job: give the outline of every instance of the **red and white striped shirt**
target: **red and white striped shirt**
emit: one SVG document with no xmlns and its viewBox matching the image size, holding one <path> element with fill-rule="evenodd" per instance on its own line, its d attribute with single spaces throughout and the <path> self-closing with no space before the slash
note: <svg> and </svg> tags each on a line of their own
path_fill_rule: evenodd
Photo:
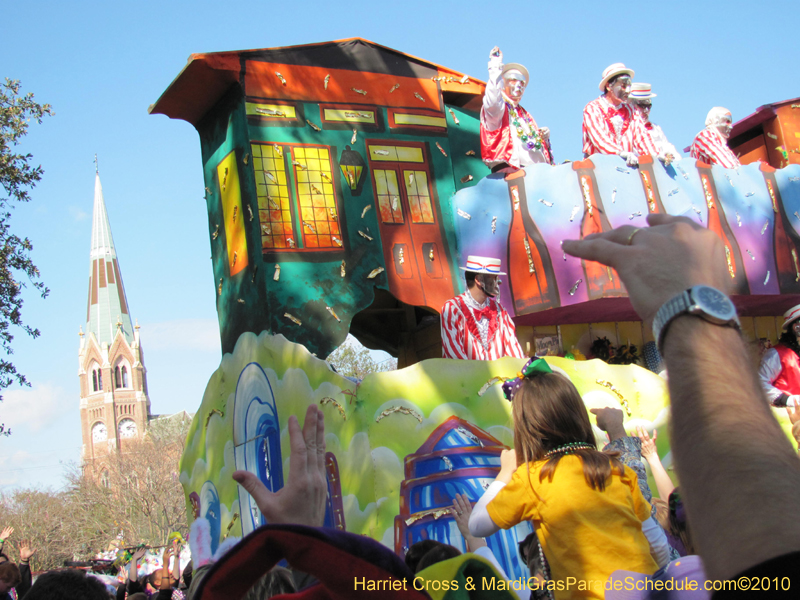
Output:
<svg viewBox="0 0 800 600">
<path fill-rule="evenodd" d="M 583 125 L 583 150 L 586 157 L 595 154 L 619 154 L 623 152 L 630 152 L 640 155 L 647 155 L 658 156 L 658 151 L 644 127 L 642 119 L 636 117 L 631 106 L 623 103 L 619 107 L 615 107 L 602 96 L 586 105 L 584 110 Z"/>
<path fill-rule="evenodd" d="M 717 164 L 722 167 L 732 169 L 740 167 L 741 163 L 736 156 L 728 146 L 726 140 L 712 127 L 708 127 L 699 132 L 695 138 L 691 147 L 691 156 L 709 165 Z"/>
<path fill-rule="evenodd" d="M 447 301 L 442 309 L 441 326 L 444 358 L 471 360 L 494 360 L 507 356 L 525 358 L 525 354 L 516 336 L 514 323 L 504 308 L 493 298 L 488 299 L 486 306 L 481 309 L 471 307 L 475 302 L 468 291 L 463 294 Z M 479 322 L 484 320 L 488 328 L 485 345 L 479 328 Z"/>
</svg>

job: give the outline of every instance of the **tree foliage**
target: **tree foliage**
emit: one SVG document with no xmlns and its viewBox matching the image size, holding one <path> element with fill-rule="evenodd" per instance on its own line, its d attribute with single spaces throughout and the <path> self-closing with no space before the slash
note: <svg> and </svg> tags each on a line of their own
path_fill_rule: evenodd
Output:
<svg viewBox="0 0 800 600">
<path fill-rule="evenodd" d="M 179 460 L 184 448 L 190 420 L 177 416 L 152 421 L 147 435 L 141 440 L 124 440 L 123 452 L 112 454 L 101 462 L 103 476 L 74 467 L 67 475 L 67 486 L 61 491 L 21 489 L 0 495 L 0 527 L 12 526 L 15 531 L 5 549 L 13 559 L 17 556 L 18 543 L 27 539 L 36 552 L 32 560 L 36 570 L 62 567 L 65 560 L 86 560 L 114 547 L 129 547 L 143 543 L 153 546 L 166 544 L 170 533 L 177 531 L 187 538 L 188 528 L 185 496 L 179 480 Z"/>
<path fill-rule="evenodd" d="M 360 344 L 353 336 L 348 336 L 347 340 L 328 356 L 327 360 L 341 376 L 362 379 L 371 373 L 393 370 L 397 368 L 397 359 L 391 359 L 377 363 L 372 357 L 369 350 Z"/>
<path fill-rule="evenodd" d="M 17 326 L 34 338 L 39 336 L 39 330 L 23 323 L 21 313 L 23 303 L 21 292 L 26 286 L 26 279 L 43 298 L 50 292 L 39 279 L 40 273 L 29 255 L 33 247 L 28 237 L 19 237 L 11 232 L 10 223 L 11 210 L 14 202 L 30 202 L 30 191 L 42 177 L 43 168 L 32 164 L 32 155 L 17 152 L 17 147 L 26 134 L 31 120 L 41 123 L 44 116 L 54 114 L 49 104 L 40 105 L 36 102 L 32 93 L 20 95 L 20 82 L 6 78 L 4 84 L 0 86 L 0 182 L 4 191 L 0 198 L 0 346 L 7 356 L 13 354 L 11 326 Z M 15 382 L 24 385 L 29 385 L 24 375 L 18 372 L 15 366 L 9 359 L 0 359 L 0 391 Z M 10 433 L 0 426 L 0 433 Z"/>
</svg>

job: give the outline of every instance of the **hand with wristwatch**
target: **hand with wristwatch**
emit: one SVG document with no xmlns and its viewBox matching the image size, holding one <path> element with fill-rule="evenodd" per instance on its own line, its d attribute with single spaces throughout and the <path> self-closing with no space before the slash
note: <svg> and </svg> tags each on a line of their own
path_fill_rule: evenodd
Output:
<svg viewBox="0 0 800 600">
<path fill-rule="evenodd" d="M 563 248 L 568 254 L 597 261 L 615 268 L 626 285 L 632 305 L 646 324 L 652 323 L 653 333 L 661 353 L 671 324 L 682 315 L 694 316 L 716 325 L 739 328 L 739 322 L 734 305 L 725 293 L 731 281 L 727 268 L 724 249 L 717 234 L 686 218 L 652 213 L 648 218 L 649 228 L 622 227 L 578 241 L 564 240 Z"/>
</svg>

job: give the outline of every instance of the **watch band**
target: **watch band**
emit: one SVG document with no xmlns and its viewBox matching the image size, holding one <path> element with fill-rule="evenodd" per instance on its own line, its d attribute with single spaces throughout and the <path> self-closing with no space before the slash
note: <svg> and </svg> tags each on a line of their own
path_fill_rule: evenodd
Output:
<svg viewBox="0 0 800 600">
<path fill-rule="evenodd" d="M 659 309 L 653 321 L 653 334 L 659 352 L 663 358 L 663 342 L 668 326 L 675 317 L 689 310 L 691 306 L 691 300 L 689 290 L 685 290 L 664 303 Z"/>
<path fill-rule="evenodd" d="M 659 352 L 663 355 L 664 338 L 671 322 L 677 317 L 683 314 L 691 314 L 713 324 L 723 326 L 731 326 L 739 330 L 740 324 L 733 302 L 726 295 L 714 288 L 702 284 L 688 289 L 675 296 L 666 302 L 659 308 L 653 321 L 653 333 Z"/>
</svg>

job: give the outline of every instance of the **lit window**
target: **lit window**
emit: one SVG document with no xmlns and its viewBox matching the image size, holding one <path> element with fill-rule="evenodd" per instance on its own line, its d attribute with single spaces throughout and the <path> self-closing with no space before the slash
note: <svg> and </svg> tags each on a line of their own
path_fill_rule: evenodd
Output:
<svg viewBox="0 0 800 600">
<path fill-rule="evenodd" d="M 122 387 L 126 388 L 130 387 L 128 385 L 128 374 L 126 366 L 123 365 L 121 370 L 122 378 Z"/>
<path fill-rule="evenodd" d="M 251 146 L 253 157 L 261 233 L 262 249 L 266 251 L 279 250 L 335 250 L 342 247 L 342 242 L 339 221 L 339 205 L 333 181 L 334 174 L 331 153 L 329 147 L 296 146 L 284 144 L 258 143 Z"/>
</svg>

